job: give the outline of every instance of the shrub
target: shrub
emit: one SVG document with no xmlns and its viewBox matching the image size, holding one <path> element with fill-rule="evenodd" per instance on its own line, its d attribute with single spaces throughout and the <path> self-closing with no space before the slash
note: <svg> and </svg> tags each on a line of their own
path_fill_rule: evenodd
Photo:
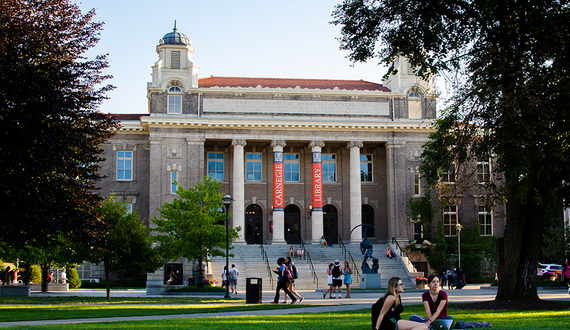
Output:
<svg viewBox="0 0 570 330">
<path fill-rule="evenodd" d="M 30 281 L 33 283 L 42 283 L 42 279 L 41 268 L 37 265 L 32 265 L 30 268 Z"/>
<path fill-rule="evenodd" d="M 79 278 L 77 271 L 75 267 L 74 267 L 70 269 L 67 275 L 67 280 L 69 284 L 69 288 L 72 289 L 76 289 L 82 286 L 80 285 L 82 284 Z"/>
</svg>

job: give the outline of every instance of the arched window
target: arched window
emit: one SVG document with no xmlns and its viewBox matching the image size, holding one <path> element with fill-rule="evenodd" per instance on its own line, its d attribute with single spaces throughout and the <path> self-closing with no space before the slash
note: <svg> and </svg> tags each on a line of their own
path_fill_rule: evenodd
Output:
<svg viewBox="0 0 570 330">
<path fill-rule="evenodd" d="M 413 91 L 408 94 L 408 115 L 410 119 L 421 119 L 422 115 L 421 114 L 421 97 L 419 93 L 415 91 Z"/>
<path fill-rule="evenodd" d="M 174 86 L 169 88 L 168 93 L 168 99 L 167 112 L 170 114 L 181 114 L 182 112 L 182 91 L 178 86 Z"/>
</svg>

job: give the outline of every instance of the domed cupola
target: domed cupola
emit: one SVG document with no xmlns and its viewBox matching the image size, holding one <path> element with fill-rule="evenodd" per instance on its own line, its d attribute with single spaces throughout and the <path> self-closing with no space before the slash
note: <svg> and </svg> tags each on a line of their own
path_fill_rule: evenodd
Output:
<svg viewBox="0 0 570 330">
<path fill-rule="evenodd" d="M 170 32 L 164 35 L 160 41 L 160 44 L 183 45 L 191 45 L 191 41 L 190 40 L 185 34 L 178 32 L 176 25 L 176 20 L 174 26 L 174 27 L 172 32 Z"/>
</svg>

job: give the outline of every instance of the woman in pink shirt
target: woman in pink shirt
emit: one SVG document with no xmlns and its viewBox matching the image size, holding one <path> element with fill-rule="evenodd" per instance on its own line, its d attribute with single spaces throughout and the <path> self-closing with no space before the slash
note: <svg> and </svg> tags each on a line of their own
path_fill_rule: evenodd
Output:
<svg viewBox="0 0 570 330">
<path fill-rule="evenodd" d="M 439 285 L 439 277 L 435 274 L 433 274 L 428 277 L 428 285 L 430 290 L 422 294 L 422 299 L 425 309 L 427 316 L 426 322 L 428 326 L 432 323 L 437 319 L 449 319 L 453 320 L 452 317 L 447 315 L 448 296 L 447 293 L 442 290 Z"/>
</svg>

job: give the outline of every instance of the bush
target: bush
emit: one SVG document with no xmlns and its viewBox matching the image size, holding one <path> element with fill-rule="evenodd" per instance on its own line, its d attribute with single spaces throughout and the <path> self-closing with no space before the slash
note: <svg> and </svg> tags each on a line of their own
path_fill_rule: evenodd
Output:
<svg viewBox="0 0 570 330">
<path fill-rule="evenodd" d="M 42 279 L 41 268 L 37 265 L 32 265 L 30 268 L 30 281 L 33 283 L 42 283 Z"/>
<path fill-rule="evenodd" d="M 82 282 L 80 280 L 77 271 L 75 267 L 74 267 L 70 269 L 67 275 L 67 281 L 69 284 L 69 288 L 72 289 L 76 289 L 80 287 L 81 287 Z"/>
</svg>

